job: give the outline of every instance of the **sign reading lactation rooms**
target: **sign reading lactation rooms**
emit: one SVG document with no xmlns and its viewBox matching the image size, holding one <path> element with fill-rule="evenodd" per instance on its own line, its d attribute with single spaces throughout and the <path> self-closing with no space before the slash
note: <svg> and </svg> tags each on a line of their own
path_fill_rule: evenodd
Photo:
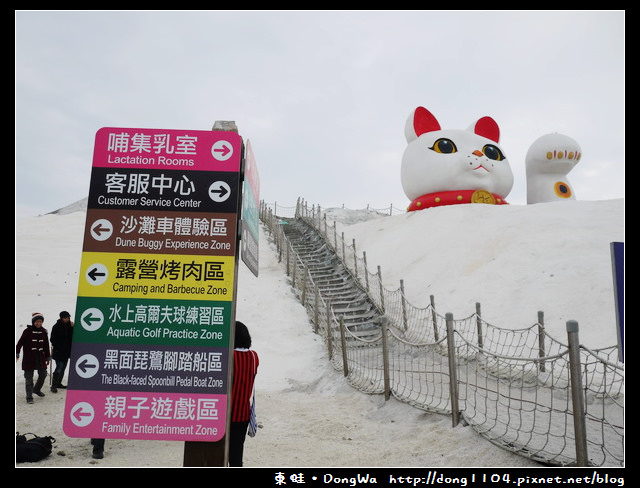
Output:
<svg viewBox="0 0 640 488">
<path fill-rule="evenodd" d="M 214 442 L 224 437 L 226 422 L 230 336 L 237 250 L 236 249 L 243 150 L 242 139 L 236 132 L 116 128 L 101 128 L 96 135 L 77 299 L 73 344 L 63 427 L 69 437 L 139 439 Z"/>
</svg>

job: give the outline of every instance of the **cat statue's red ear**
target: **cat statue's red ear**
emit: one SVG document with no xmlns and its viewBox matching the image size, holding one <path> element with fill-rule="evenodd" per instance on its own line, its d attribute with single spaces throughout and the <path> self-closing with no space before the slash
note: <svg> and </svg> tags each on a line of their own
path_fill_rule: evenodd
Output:
<svg viewBox="0 0 640 488">
<path fill-rule="evenodd" d="M 419 106 L 409 116 L 405 124 L 405 136 L 408 143 L 414 140 L 424 133 L 440 130 L 442 128 L 436 119 L 426 108 Z"/>
<path fill-rule="evenodd" d="M 490 117 L 486 116 L 481 118 L 468 129 L 478 135 L 482 136 L 491 140 L 499 144 L 500 130 L 497 123 Z"/>
</svg>

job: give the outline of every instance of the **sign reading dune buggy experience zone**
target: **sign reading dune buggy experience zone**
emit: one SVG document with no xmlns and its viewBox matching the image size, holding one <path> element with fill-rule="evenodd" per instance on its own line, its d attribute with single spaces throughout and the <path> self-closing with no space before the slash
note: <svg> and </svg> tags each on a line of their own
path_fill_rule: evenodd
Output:
<svg viewBox="0 0 640 488">
<path fill-rule="evenodd" d="M 236 132 L 116 128 L 101 128 L 96 135 L 78 291 L 73 342 L 63 428 L 70 437 L 143 439 L 214 442 L 223 438 L 226 424 L 230 336 L 236 275 L 236 249 L 243 151 L 242 139 Z"/>
</svg>

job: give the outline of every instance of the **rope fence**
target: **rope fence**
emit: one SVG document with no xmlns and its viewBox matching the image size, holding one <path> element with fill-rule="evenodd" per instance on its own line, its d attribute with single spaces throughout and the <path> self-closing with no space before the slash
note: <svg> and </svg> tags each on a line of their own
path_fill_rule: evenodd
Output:
<svg viewBox="0 0 640 488">
<path fill-rule="evenodd" d="M 294 208 L 261 203 L 260 219 L 268 231 L 296 294 L 307 311 L 314 329 L 325 340 L 332 366 L 343 373 L 349 383 L 362 392 L 390 396 L 425 411 L 451 415 L 453 427 L 462 424 L 471 426 L 476 432 L 494 444 L 520 455 L 550 466 L 624 466 L 624 364 L 618 360 L 617 345 L 593 350 L 579 344 L 578 323 L 567 321 L 567 342 L 562 342 L 545 333 L 543 312 L 539 312 L 536 323 L 522 329 L 502 329 L 483 320 L 479 302 L 471 316 L 454 320 L 452 314 L 439 314 L 432 295 L 428 307 L 419 308 L 406 301 L 402 280 L 398 289 L 390 290 L 383 286 L 380 266 L 374 274 L 367 268 L 366 253 L 357 257 L 355 240 L 349 245 L 342 236 L 337 236 L 335 223 L 330 227 L 319 206 L 310 208 L 300 200 Z M 337 255 L 357 287 L 365 292 L 379 313 L 376 330 L 345 326 L 344 321 L 358 313 L 358 306 L 340 305 L 339 292 L 328 294 L 326 285 L 313 278 L 311 269 L 314 265 L 301 257 L 283 231 L 293 221 L 303 221 L 321 237 L 320 243 L 313 244 Z M 376 212 L 386 215 L 394 214 L 391 208 Z"/>
</svg>

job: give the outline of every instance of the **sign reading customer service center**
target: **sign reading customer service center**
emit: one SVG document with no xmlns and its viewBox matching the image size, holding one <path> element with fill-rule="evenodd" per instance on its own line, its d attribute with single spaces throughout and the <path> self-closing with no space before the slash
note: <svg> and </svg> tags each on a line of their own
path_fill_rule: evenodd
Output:
<svg viewBox="0 0 640 488">
<path fill-rule="evenodd" d="M 230 335 L 237 251 L 236 242 L 239 213 L 243 142 L 235 132 L 116 128 L 102 128 L 96 134 L 80 274 L 63 431 L 71 437 L 148 439 L 194 441 L 217 441 L 224 436 L 226 421 Z"/>
</svg>

